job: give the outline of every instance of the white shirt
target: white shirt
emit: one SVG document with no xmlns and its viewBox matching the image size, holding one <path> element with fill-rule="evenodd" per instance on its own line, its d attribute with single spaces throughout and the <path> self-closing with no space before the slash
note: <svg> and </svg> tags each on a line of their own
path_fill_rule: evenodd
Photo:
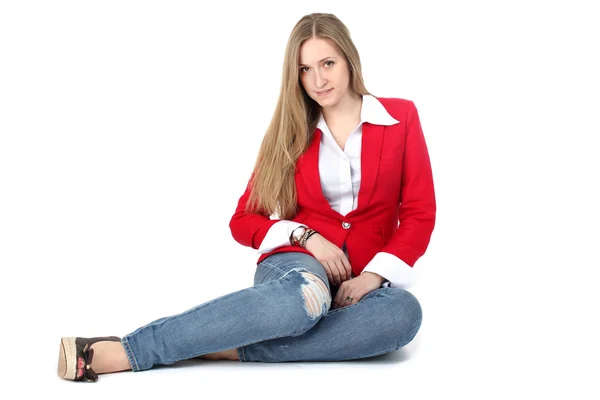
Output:
<svg viewBox="0 0 600 400">
<path fill-rule="evenodd" d="M 364 94 L 361 111 L 361 121 L 346 140 L 345 147 L 343 151 L 333 137 L 322 115 L 317 126 L 322 132 L 319 153 L 319 172 L 322 191 L 332 208 L 343 216 L 356 208 L 361 179 L 361 166 L 362 126 L 363 122 L 387 126 L 400 123 L 391 116 L 380 102 L 373 96 Z M 398 287 L 406 289 L 413 284 L 415 276 L 414 269 L 394 255 L 386 252 L 378 252 L 367 265 L 362 272 L 374 272 L 387 280 L 382 283 L 381 287 Z M 282 220 L 271 226 L 258 250 L 259 254 L 267 253 L 279 247 L 290 245 L 289 238 L 293 230 L 300 226 L 307 226 L 294 221 Z"/>
</svg>

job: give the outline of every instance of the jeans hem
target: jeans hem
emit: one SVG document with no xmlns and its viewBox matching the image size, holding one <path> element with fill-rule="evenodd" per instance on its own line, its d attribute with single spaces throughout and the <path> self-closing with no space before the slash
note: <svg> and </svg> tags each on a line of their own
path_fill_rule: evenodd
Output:
<svg viewBox="0 0 600 400">
<path fill-rule="evenodd" d="M 127 357 L 133 372 L 138 372 L 141 370 L 140 369 L 134 356 L 130 346 L 125 336 L 121 340 L 121 342 L 124 348 Z"/>
<path fill-rule="evenodd" d="M 237 351 L 238 357 L 240 362 L 246 362 L 248 361 L 244 355 L 243 346 L 238 348 L 237 347 Z"/>
</svg>

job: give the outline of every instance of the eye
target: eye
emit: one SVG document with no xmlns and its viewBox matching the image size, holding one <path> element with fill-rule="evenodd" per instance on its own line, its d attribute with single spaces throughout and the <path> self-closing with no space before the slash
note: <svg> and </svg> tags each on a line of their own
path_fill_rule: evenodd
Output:
<svg viewBox="0 0 600 400">
<path fill-rule="evenodd" d="M 326 65 L 330 63 L 331 65 L 331 67 L 334 63 L 334 61 L 329 60 L 324 63 Z"/>
<path fill-rule="evenodd" d="M 307 72 L 303 70 L 306 70 L 304 69 L 309 67 L 307 67 L 301 67 L 300 70 L 300 72 L 305 72 Z"/>
</svg>

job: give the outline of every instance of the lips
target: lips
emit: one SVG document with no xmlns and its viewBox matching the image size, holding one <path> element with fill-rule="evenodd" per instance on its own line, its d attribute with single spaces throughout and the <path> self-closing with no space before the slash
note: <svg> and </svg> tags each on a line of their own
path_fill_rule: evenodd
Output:
<svg viewBox="0 0 600 400">
<path fill-rule="evenodd" d="M 319 95 L 325 95 L 329 93 L 329 91 L 330 93 L 332 89 L 329 89 L 329 90 L 321 92 L 315 92 Z"/>
</svg>

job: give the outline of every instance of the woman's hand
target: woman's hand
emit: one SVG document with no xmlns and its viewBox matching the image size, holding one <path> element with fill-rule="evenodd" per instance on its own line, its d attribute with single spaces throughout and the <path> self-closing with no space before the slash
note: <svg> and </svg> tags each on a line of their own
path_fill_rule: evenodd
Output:
<svg viewBox="0 0 600 400">
<path fill-rule="evenodd" d="M 365 272 L 350 280 L 343 282 L 340 286 L 330 308 L 331 309 L 339 308 L 355 304 L 366 294 L 380 287 L 384 280 L 384 278 L 377 274 L 368 272 Z M 352 297 L 351 302 L 346 298 Z"/>
<path fill-rule="evenodd" d="M 323 266 L 326 271 L 330 283 L 337 285 L 339 285 L 343 282 L 351 279 L 351 266 L 344 252 L 337 246 L 323 237 L 323 236 L 315 232 L 306 242 L 305 247 Z"/>
</svg>

